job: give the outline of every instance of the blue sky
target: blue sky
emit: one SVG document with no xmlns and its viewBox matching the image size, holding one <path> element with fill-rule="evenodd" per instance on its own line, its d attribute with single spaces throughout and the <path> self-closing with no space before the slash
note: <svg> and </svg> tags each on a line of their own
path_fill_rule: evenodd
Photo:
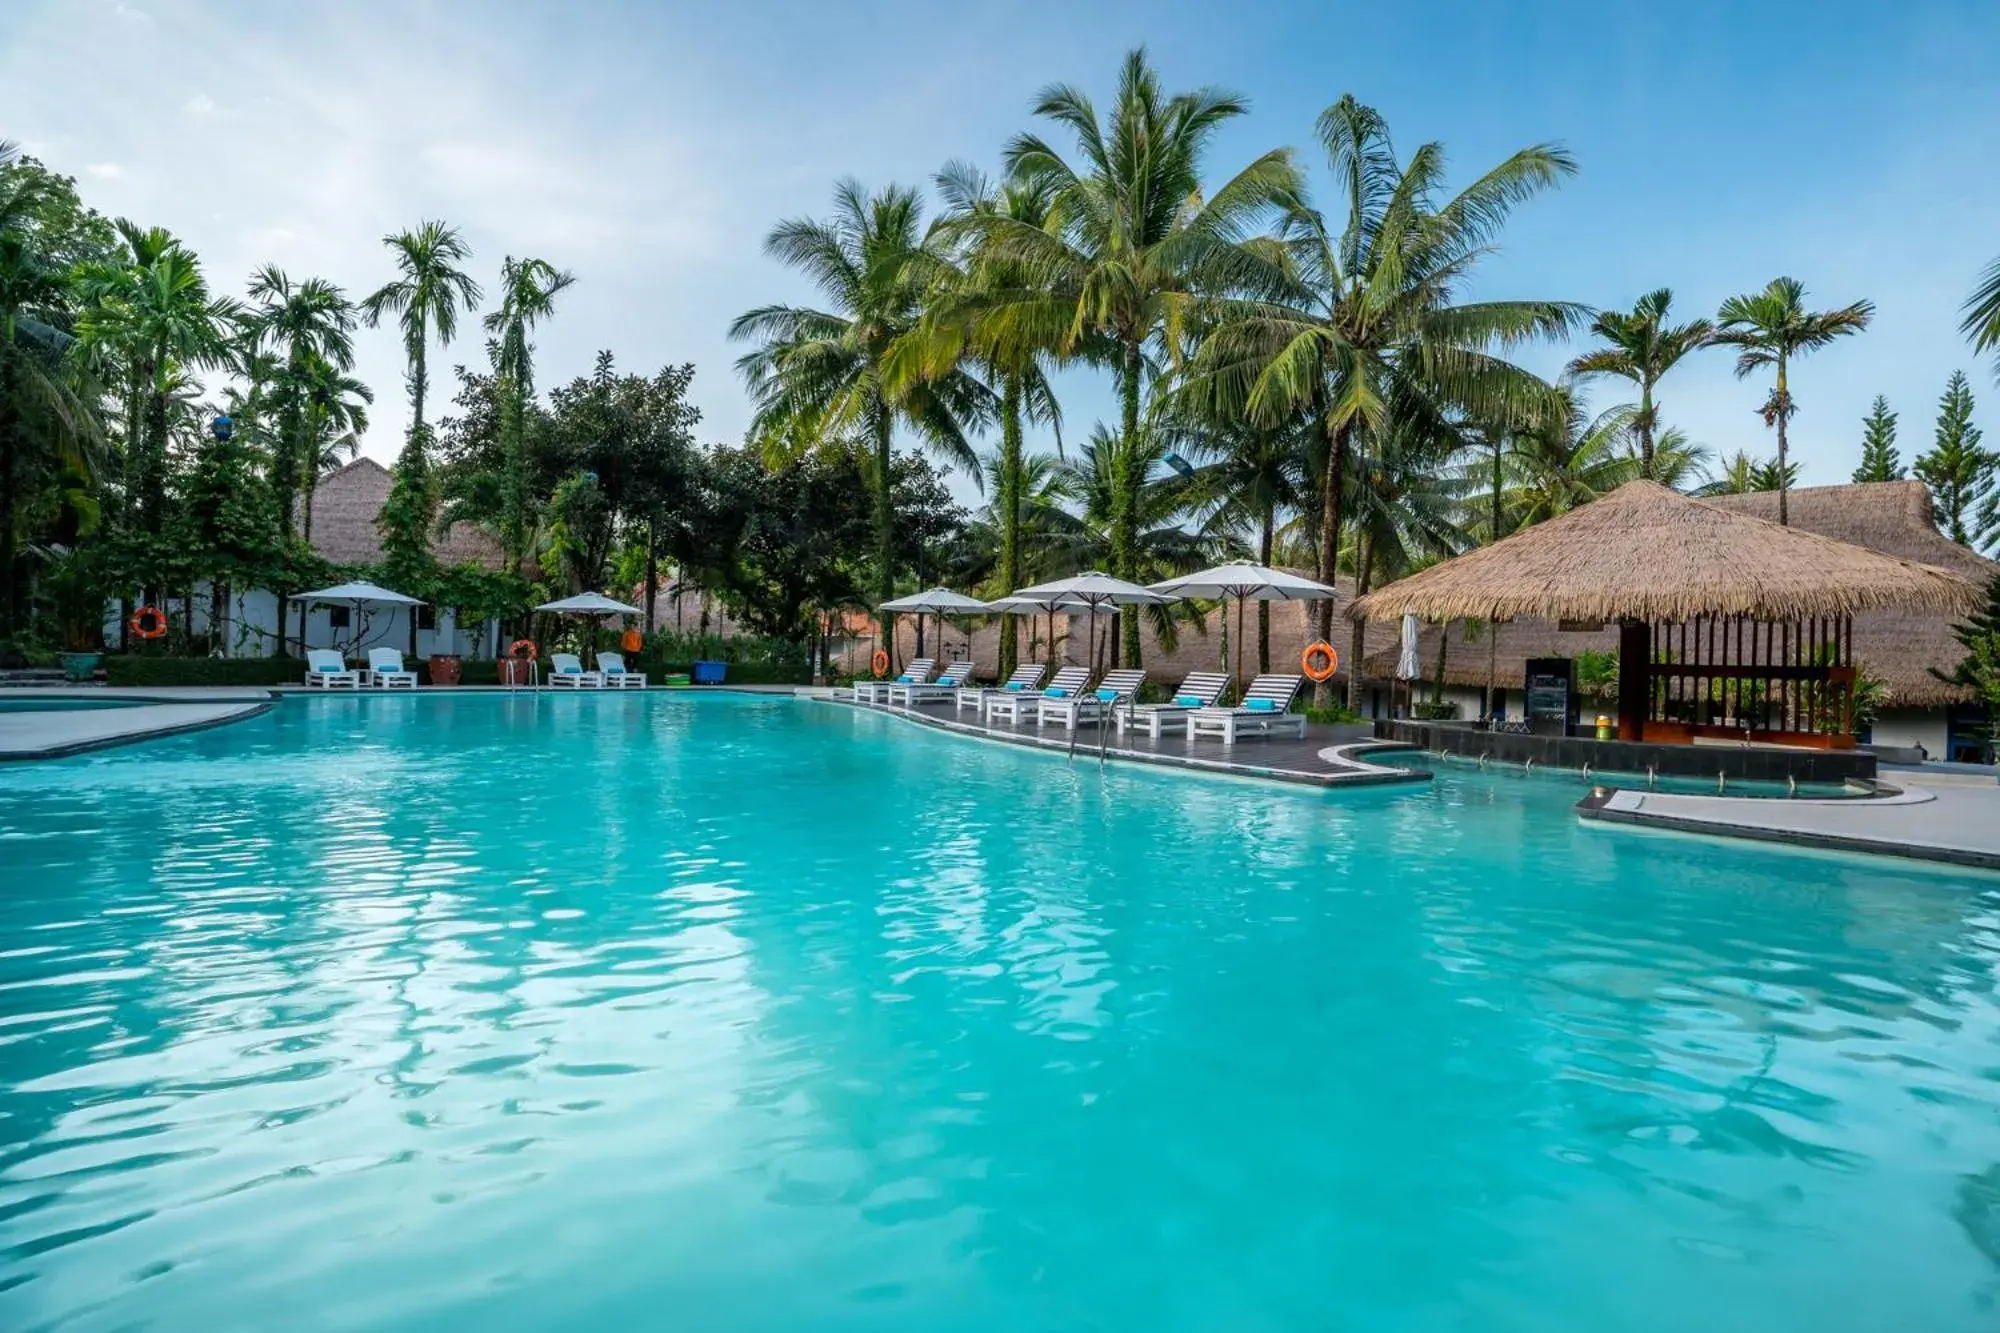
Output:
<svg viewBox="0 0 2000 1333">
<path fill-rule="evenodd" d="M 1215 83 L 1249 95 L 1253 109 L 1216 141 L 1215 179 L 1272 145 L 1292 145 L 1323 181 L 1310 130 L 1319 110 L 1348 90 L 1385 112 L 1403 155 L 1423 140 L 1442 140 L 1461 179 L 1529 141 L 1560 140 L 1580 159 L 1580 176 L 1519 212 L 1473 295 L 1538 295 L 1614 307 L 1665 284 L 1689 316 L 1790 272 L 1822 307 L 1873 299 L 1875 327 L 1806 361 L 1796 373 L 1793 442 L 1808 482 L 1845 480 L 1858 451 L 1859 420 L 1878 391 L 1901 413 L 1905 459 L 1929 444 L 1936 400 L 1951 369 L 1973 371 L 1985 422 L 2000 391 L 1957 333 L 1958 309 L 1981 267 L 2000 253 L 2000 115 L 2000 6 L 1989 3 L 1527 4 L 832 4 L 183 4 L 172 0 L 12 0 L 0 45 L 1 133 L 78 178 L 90 203 L 182 234 L 228 291 L 264 261 L 342 282 L 357 297 L 388 277 L 380 235 L 435 215 L 463 226 L 489 287 L 503 253 L 537 254 L 580 278 L 538 340 L 542 385 L 584 372 L 601 346 L 634 371 L 693 359 L 706 440 L 737 438 L 748 418 L 725 327 L 745 307 L 810 295 L 797 278 L 761 256 L 760 239 L 777 217 L 824 211 L 835 178 L 919 184 L 954 156 L 993 165 L 1044 83 L 1071 80 L 1105 101 L 1123 51 L 1144 41 L 1170 89 Z M 1765 385 L 1736 382 L 1726 353 L 1701 354 L 1666 381 L 1662 414 L 1720 454 L 1774 447 L 1754 412 Z M 384 330 L 363 335 L 359 370 L 379 394 L 369 453 L 392 458 L 405 416 L 396 341 Z M 1112 405 L 1107 385 L 1081 372 L 1065 377 L 1069 429 L 1079 435 Z M 1551 374 L 1576 348 L 1546 348 L 1526 358 Z M 463 337 L 448 360 L 484 359 Z"/>
</svg>

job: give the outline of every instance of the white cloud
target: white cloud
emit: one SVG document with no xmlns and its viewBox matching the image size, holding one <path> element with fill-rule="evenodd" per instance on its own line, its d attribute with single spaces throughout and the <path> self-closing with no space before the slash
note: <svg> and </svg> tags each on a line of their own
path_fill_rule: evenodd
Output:
<svg viewBox="0 0 2000 1333">
<path fill-rule="evenodd" d="M 194 119 L 205 119 L 216 115 L 219 109 L 217 105 L 207 94 L 198 92 L 181 105 L 183 113 Z"/>
<path fill-rule="evenodd" d="M 125 169 L 118 162 L 103 162 L 99 163 L 88 164 L 85 169 L 91 176 L 103 179 L 122 179 L 125 175 Z"/>
</svg>

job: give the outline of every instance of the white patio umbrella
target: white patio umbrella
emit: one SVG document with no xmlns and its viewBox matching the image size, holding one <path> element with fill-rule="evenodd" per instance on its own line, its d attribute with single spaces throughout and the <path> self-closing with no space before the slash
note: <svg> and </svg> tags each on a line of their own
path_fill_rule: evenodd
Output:
<svg viewBox="0 0 2000 1333">
<path fill-rule="evenodd" d="M 1337 596 L 1337 589 L 1302 576 L 1249 562 L 1240 562 L 1221 565 L 1152 585 L 1152 591 L 1173 598 L 1235 599 L 1237 606 L 1237 621 L 1235 674 L 1241 689 L 1243 644 L 1243 608 L 1246 601 L 1302 601 L 1331 599 Z"/>
<path fill-rule="evenodd" d="M 588 592 L 536 606 L 535 611 L 589 616 L 594 629 L 598 617 L 617 614 L 644 615 L 641 608 L 616 601 L 599 593 Z M 596 657 L 594 644 L 589 647 L 593 666 Z"/>
<path fill-rule="evenodd" d="M 1032 586 L 1010 594 L 1010 599 L 1051 600 L 1057 603 L 1057 609 L 1086 608 L 1089 614 L 1089 635 L 1087 643 L 1091 651 L 1095 649 L 1095 619 L 1100 608 L 1164 604 L 1172 599 L 1149 589 L 1097 571 L 1084 573 Z"/>
<path fill-rule="evenodd" d="M 922 592 L 882 603 L 877 610 L 888 612 L 924 614 L 928 613 L 938 618 L 940 647 L 942 616 L 948 614 L 966 615 L 987 613 L 988 609 L 985 602 L 942 587 L 934 587 Z M 971 634 L 967 630 L 967 656 L 971 657 Z"/>
<path fill-rule="evenodd" d="M 357 622 L 361 619 L 363 607 L 370 604 L 413 607 L 424 605 L 423 601 L 365 581 L 352 581 L 327 588 L 294 594 L 292 600 L 309 604 L 346 604 L 353 608 Z M 357 649 L 365 634 L 364 627 L 358 622 L 352 643 Z"/>
</svg>

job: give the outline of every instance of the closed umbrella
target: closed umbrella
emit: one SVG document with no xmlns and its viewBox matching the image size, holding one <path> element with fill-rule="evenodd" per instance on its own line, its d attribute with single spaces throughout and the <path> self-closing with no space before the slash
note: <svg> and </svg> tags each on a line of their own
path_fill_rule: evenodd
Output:
<svg viewBox="0 0 2000 1333">
<path fill-rule="evenodd" d="M 1242 687 L 1243 609 L 1245 601 L 1302 601 L 1330 599 L 1338 595 L 1336 589 L 1302 576 L 1249 562 L 1238 562 L 1214 567 L 1152 585 L 1152 591 L 1173 598 L 1235 599 L 1237 604 L 1236 667 L 1239 691 Z"/>
<path fill-rule="evenodd" d="M 356 629 L 351 648 L 357 651 L 365 635 L 362 607 L 372 604 L 414 607 L 424 604 L 420 600 L 365 581 L 352 581 L 338 585 L 294 595 L 293 599 L 307 604 L 347 604 L 355 610 Z"/>
<path fill-rule="evenodd" d="M 1396 674 L 1398 679 L 1406 682 L 1408 693 L 1413 701 L 1414 682 L 1421 672 L 1419 656 L 1419 618 L 1413 613 L 1407 613 L 1402 617 L 1400 646 Z M 1393 696 L 1391 702 L 1393 708 Z"/>
<path fill-rule="evenodd" d="M 1085 573 L 1047 582 L 1016 591 L 1011 598 L 1039 601 L 1053 599 L 1057 605 L 1081 606 L 1089 612 L 1089 645 L 1095 646 L 1095 620 L 1099 608 L 1164 604 L 1172 599 L 1149 589 L 1097 571 Z"/>
<path fill-rule="evenodd" d="M 534 610 L 562 614 L 575 614 L 588 616 L 594 628 L 598 618 L 607 615 L 643 615 L 642 608 L 615 601 L 599 593 L 588 592 L 537 606 Z M 591 665 L 595 667 L 596 655 L 593 642 L 589 647 Z"/>
<path fill-rule="evenodd" d="M 985 602 L 943 587 L 934 587 L 925 591 L 882 603 L 877 610 L 897 613 L 908 612 L 918 614 L 928 613 L 939 618 L 939 634 L 941 647 L 941 617 L 946 614 L 966 615 L 987 613 L 988 608 Z M 971 635 L 967 630 L 967 657 L 971 657 Z"/>
</svg>

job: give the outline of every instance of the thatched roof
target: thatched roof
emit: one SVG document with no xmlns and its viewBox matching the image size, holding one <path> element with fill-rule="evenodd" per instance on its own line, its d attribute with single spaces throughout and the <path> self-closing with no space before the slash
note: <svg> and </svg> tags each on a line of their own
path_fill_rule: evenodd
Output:
<svg viewBox="0 0 2000 1333">
<path fill-rule="evenodd" d="M 1957 612 L 1978 602 L 1978 587 L 1953 572 L 1859 547 L 1687 497 L 1650 481 L 1634 481 L 1589 504 L 1403 579 L 1350 604 L 1349 617 L 1389 620 L 1411 612 L 1425 619 L 1542 617 L 1581 620 L 1689 620 L 1702 616 L 1743 616 L 1778 621 L 1840 615 L 1883 607 Z"/>
<path fill-rule="evenodd" d="M 1791 490 L 1788 505 L 1793 527 L 1950 571 L 1981 584 L 2000 567 L 1942 536 L 1934 525 L 1928 492 L 1920 482 L 1908 481 L 1806 488 Z M 1963 653 L 1952 632 L 1953 613 L 1893 608 L 1856 613 L 1853 620 L 1855 659 L 1884 683 L 1891 705 L 1928 707 L 1966 700 L 1966 690 L 1937 681 L 1930 670 L 1949 671 Z M 1505 687 L 1519 690 L 1528 658 L 1573 656 L 1582 651 L 1616 652 L 1616 629 L 1587 633 L 1565 633 L 1553 621 L 1526 616 L 1499 627 L 1498 636 L 1467 640 L 1462 620 L 1445 627 L 1425 626 L 1419 644 L 1424 680 L 1434 676 L 1440 637 L 1447 638 L 1445 679 L 1452 685 L 1480 687 L 1488 683 L 1490 657 L 1493 678 Z M 1711 498 L 1706 504 L 1763 517 L 1776 516 L 1776 493 L 1767 492 Z M 1380 681 L 1394 677 L 1397 653 L 1394 643 L 1368 653 L 1363 674 Z"/>
<path fill-rule="evenodd" d="M 390 493 L 393 478 L 388 470 L 371 458 L 361 457 L 320 479 L 313 494 L 312 546 L 324 559 L 339 565 L 371 565 L 383 559 L 383 542 L 377 519 Z M 433 555 L 443 566 L 470 562 L 495 571 L 504 567 L 504 554 L 495 537 L 473 525 L 455 522 L 433 545 Z"/>
</svg>

